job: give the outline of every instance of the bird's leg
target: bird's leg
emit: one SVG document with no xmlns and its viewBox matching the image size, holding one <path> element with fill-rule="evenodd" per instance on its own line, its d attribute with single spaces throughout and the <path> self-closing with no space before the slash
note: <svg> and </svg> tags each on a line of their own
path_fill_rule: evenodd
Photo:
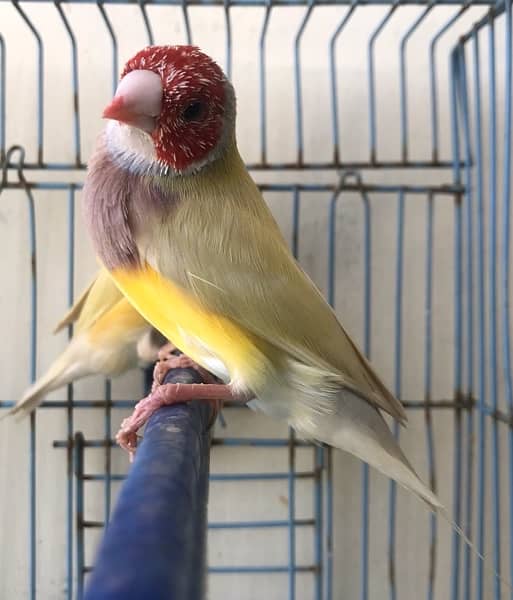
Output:
<svg viewBox="0 0 513 600">
<path fill-rule="evenodd" d="M 153 380 L 152 391 L 162 384 L 169 370 L 176 368 L 193 368 L 199 373 L 202 380 L 205 384 L 215 383 L 219 382 L 214 376 L 187 356 L 182 354 L 173 344 L 168 343 L 159 350 L 158 355 L 159 360 L 155 365 L 153 376 Z"/>
<path fill-rule="evenodd" d="M 217 413 L 220 409 L 224 401 L 241 401 L 245 403 L 251 398 L 247 395 L 233 390 L 231 386 L 219 383 L 217 379 L 207 371 L 195 363 L 188 356 L 172 354 L 179 352 L 175 347 L 170 346 L 161 349 L 162 356 L 154 371 L 154 381 L 151 393 L 140 401 L 135 407 L 132 415 L 123 421 L 120 429 L 116 436 L 116 440 L 120 446 L 129 452 L 132 458 L 137 445 L 137 432 L 146 422 L 153 413 L 161 406 L 187 402 L 194 400 L 204 400 L 213 402 Z M 174 383 L 162 383 L 168 371 L 177 368 L 194 368 L 200 373 L 204 383 L 200 384 Z"/>
</svg>

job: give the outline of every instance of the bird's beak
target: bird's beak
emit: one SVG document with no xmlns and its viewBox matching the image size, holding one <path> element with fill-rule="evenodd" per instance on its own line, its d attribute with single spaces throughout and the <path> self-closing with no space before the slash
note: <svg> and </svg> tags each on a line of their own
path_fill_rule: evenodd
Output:
<svg viewBox="0 0 513 600">
<path fill-rule="evenodd" d="M 134 70 L 129 73 L 120 81 L 113 100 L 103 111 L 103 118 L 112 119 L 133 126 L 151 134 L 155 131 L 161 110 L 163 91 L 161 77 L 152 71 L 144 70 Z"/>
</svg>

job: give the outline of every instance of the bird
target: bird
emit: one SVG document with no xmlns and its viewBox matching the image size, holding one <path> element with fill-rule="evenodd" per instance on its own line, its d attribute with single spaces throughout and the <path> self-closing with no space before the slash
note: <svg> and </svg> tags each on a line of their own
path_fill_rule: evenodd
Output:
<svg viewBox="0 0 513 600">
<path fill-rule="evenodd" d="M 132 416 L 123 422 L 117 440 L 132 453 L 136 446 L 136 431 L 159 405 L 194 399 L 242 401 L 268 415 L 287 421 L 303 438 L 330 445 L 354 455 L 417 495 L 433 510 L 443 508 L 439 498 L 416 474 L 384 420 L 383 411 L 403 425 L 407 419 L 403 405 L 386 387 L 307 274 L 294 259 L 275 220 L 239 154 L 235 134 L 236 100 L 233 86 L 216 62 L 195 46 L 147 46 L 126 62 L 115 95 L 103 113 L 106 123 L 89 162 L 83 197 L 84 217 L 98 257 L 122 293 L 151 325 L 198 365 L 214 374 L 222 383 L 161 385 L 140 402 Z"/>
<path fill-rule="evenodd" d="M 115 285 L 106 269 L 102 268 L 91 283 L 68 312 L 54 329 L 54 334 L 74 323 L 74 335 L 63 352 L 51 365 L 44 375 L 28 388 L 13 408 L 8 411 L 2 418 L 11 415 L 25 416 L 34 411 L 48 393 L 67 384 L 89 375 L 100 374 L 111 377 L 122 373 L 138 365 L 147 366 L 156 361 L 161 347 L 166 345 L 166 341 L 132 306 Z"/>
</svg>

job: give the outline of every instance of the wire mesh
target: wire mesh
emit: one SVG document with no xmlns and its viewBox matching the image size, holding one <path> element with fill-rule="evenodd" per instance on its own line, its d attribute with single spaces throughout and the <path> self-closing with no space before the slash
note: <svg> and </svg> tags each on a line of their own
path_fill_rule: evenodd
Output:
<svg viewBox="0 0 513 600">
<path fill-rule="evenodd" d="M 511 2 L 427 2 L 276 0 L 117 2 L 29 2 L 12 0 L 0 2 L 0 150 L 2 203 L 6 208 L 2 249 L 6 258 L 23 248 L 6 269 L 6 286 L 11 286 L 17 301 L 0 298 L 6 339 L 20 338 L 16 354 L 25 358 L 26 381 L 14 376 L 14 355 L 4 354 L 1 367 L 7 395 L 0 404 L 8 407 L 60 347 L 46 342 L 49 321 L 73 301 L 78 286 L 94 268 L 76 210 L 87 160 L 99 125 L 98 116 L 116 85 L 121 62 L 146 43 L 197 43 L 219 60 L 235 83 L 239 98 L 238 138 L 242 153 L 289 239 L 293 251 L 408 409 L 412 428 L 399 436 L 423 476 L 451 507 L 456 520 L 503 575 L 513 577 L 513 397 L 510 366 L 510 252 L 512 41 Z M 307 445 L 280 426 L 231 408 L 214 442 L 209 533 L 210 593 L 212 598 L 418 598 L 504 598 L 510 595 L 456 535 L 363 465 L 360 477 L 352 461 L 328 450 Z M 28 425 L 16 430 L 20 460 L 3 475 L 7 507 L 18 506 L 29 538 L 17 547 L 24 572 L 1 578 L 1 598 L 81 597 L 98 534 L 106 522 L 126 465 L 113 443 L 112 431 L 137 397 L 141 384 L 130 378 L 123 386 L 113 382 L 69 386 L 66 392 L 51 396 Z M 46 460 L 62 479 L 55 494 L 64 496 L 64 526 L 48 527 L 48 472 Z M 28 471 L 24 504 L 9 495 L 13 473 Z M 5 536 L 14 533 L 4 517 Z"/>
</svg>

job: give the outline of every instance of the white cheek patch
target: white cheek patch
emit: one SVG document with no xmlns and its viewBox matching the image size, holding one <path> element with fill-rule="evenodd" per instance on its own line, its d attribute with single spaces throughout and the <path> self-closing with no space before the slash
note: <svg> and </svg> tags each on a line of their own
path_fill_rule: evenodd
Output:
<svg viewBox="0 0 513 600">
<path fill-rule="evenodd" d="M 106 129 L 106 138 L 109 149 L 116 157 L 120 161 L 121 165 L 144 173 L 154 165 L 157 159 L 154 143 L 150 135 L 137 128 L 111 120 L 108 123 Z"/>
</svg>

